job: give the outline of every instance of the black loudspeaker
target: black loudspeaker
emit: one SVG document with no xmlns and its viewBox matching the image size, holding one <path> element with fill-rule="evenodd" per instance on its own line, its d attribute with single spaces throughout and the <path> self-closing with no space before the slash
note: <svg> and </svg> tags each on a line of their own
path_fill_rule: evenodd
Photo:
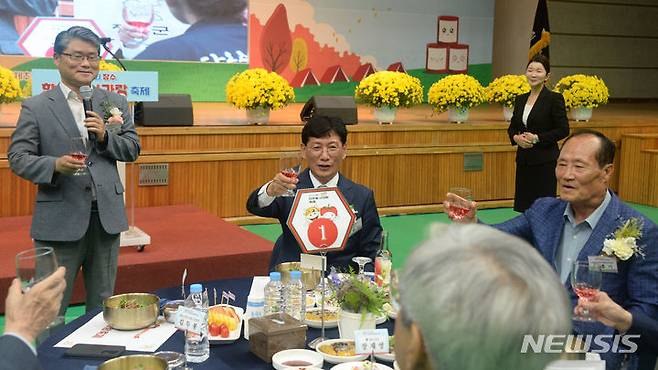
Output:
<svg viewBox="0 0 658 370">
<path fill-rule="evenodd" d="M 189 94 L 160 94 L 158 102 L 140 102 L 135 105 L 135 123 L 139 125 L 148 126 L 192 126 L 194 121 L 193 116 L 193 112 L 191 98 Z"/>
<path fill-rule="evenodd" d="M 356 104 L 352 96 L 312 96 L 306 103 L 300 113 L 300 117 L 303 123 L 313 116 L 318 115 L 341 118 L 345 124 L 354 124 L 358 123 L 358 118 Z"/>
</svg>

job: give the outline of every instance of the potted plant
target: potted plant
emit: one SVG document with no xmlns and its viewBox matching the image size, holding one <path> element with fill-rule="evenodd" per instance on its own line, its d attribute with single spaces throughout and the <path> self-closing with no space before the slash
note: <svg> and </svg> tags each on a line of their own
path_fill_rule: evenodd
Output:
<svg viewBox="0 0 658 370">
<path fill-rule="evenodd" d="M 358 102 L 373 106 L 375 119 L 380 123 L 391 123 L 394 121 L 397 108 L 402 107 L 408 108 L 414 105 L 422 103 L 423 97 L 423 88 L 419 79 L 402 72 L 386 71 L 381 71 L 372 74 L 361 80 L 355 91 L 355 98 Z"/>
<path fill-rule="evenodd" d="M 282 108 L 294 100 L 295 94 L 293 89 L 286 80 L 275 72 L 270 72 L 261 68 L 255 68 L 246 70 L 233 76 L 228 82 L 226 86 L 226 98 L 229 103 L 238 108 L 247 110 L 247 118 L 249 123 L 266 123 L 269 119 L 269 111 Z"/>
<path fill-rule="evenodd" d="M 609 95 L 609 91 L 603 80 L 595 76 L 577 74 L 564 77 L 558 81 L 554 90 L 561 93 L 565 100 L 566 109 L 570 111 L 572 119 L 579 121 L 588 121 L 591 117 L 593 108 L 598 107 L 599 105 L 607 103 Z"/>
<path fill-rule="evenodd" d="M 20 83 L 18 79 L 11 70 L 4 67 L 0 66 L 0 104 L 10 103 L 18 100 L 22 97 L 22 93 Z"/>
<path fill-rule="evenodd" d="M 484 89 L 478 80 L 468 75 L 462 74 L 458 74 L 448 76 L 434 83 L 430 88 L 428 94 L 428 101 L 438 112 L 448 111 L 449 118 L 450 122 L 460 123 L 465 122 L 468 118 L 468 110 L 473 107 L 479 105 L 485 101 Z"/>
<path fill-rule="evenodd" d="M 103 59 L 102 58 L 99 62 L 99 70 L 102 71 L 122 71 L 123 69 L 119 66 L 111 62 L 109 62 Z"/>
<path fill-rule="evenodd" d="M 505 75 L 494 79 L 485 89 L 485 96 L 487 101 L 497 103 L 503 105 L 503 115 L 506 121 L 510 121 L 513 114 L 515 100 L 518 96 L 530 91 L 530 87 L 525 76 L 521 75 Z"/>
<path fill-rule="evenodd" d="M 351 272 L 344 280 L 332 279 L 335 286 L 335 299 L 339 306 L 338 317 L 339 333 L 341 338 L 350 339 L 354 339 L 354 330 L 374 329 L 376 324 L 376 318 L 385 314 L 384 305 L 387 301 L 387 296 L 385 290 L 380 288 L 364 275 L 357 275 Z"/>
</svg>

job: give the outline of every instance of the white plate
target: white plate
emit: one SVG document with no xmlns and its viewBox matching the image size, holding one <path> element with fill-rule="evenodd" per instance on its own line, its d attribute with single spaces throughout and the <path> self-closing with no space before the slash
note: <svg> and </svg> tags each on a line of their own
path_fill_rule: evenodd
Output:
<svg viewBox="0 0 658 370">
<path fill-rule="evenodd" d="M 314 328 L 321 328 L 321 320 L 311 320 L 305 319 L 304 321 L 309 327 Z M 337 319 L 335 320 L 325 320 L 325 328 L 334 328 L 338 326 L 338 321 Z M 316 308 L 314 309 L 310 309 L 307 311 L 319 311 L 321 310 Z M 327 311 L 327 309 L 324 310 Z"/>
<path fill-rule="evenodd" d="M 272 361 L 273 367 L 278 370 L 286 369 L 309 368 L 313 367 L 316 368 L 323 368 L 323 355 L 315 351 L 300 349 L 290 349 L 278 352 L 272 356 Z M 305 361 L 312 365 L 300 366 L 286 365 L 283 363 L 294 360 Z"/>
<path fill-rule="evenodd" d="M 360 361 L 355 361 L 357 362 L 352 362 L 342 363 L 335 366 L 330 369 L 333 370 L 353 370 L 358 369 L 358 370 L 362 369 L 362 368 L 365 363 L 366 362 Z M 382 364 L 377 363 L 379 364 L 376 364 L 376 369 L 379 370 L 392 370 L 394 369 L 390 367 Z"/>
<path fill-rule="evenodd" d="M 374 354 L 375 358 L 382 361 L 393 363 L 395 359 L 395 354 L 393 353 L 388 353 L 384 354 Z"/>
<path fill-rule="evenodd" d="M 325 345 L 334 343 L 339 342 L 354 342 L 354 340 L 344 339 L 330 339 L 319 343 L 316 348 L 316 351 L 322 355 L 326 361 L 333 364 L 337 364 L 347 362 L 361 361 L 366 359 L 369 355 L 342 356 L 336 356 L 329 354 L 323 352 L 319 350 L 320 347 Z"/>
<path fill-rule="evenodd" d="M 396 319 L 398 314 L 397 310 L 394 309 L 390 303 L 385 303 L 383 307 L 388 317 L 394 320 Z"/>
<path fill-rule="evenodd" d="M 236 329 L 229 332 L 229 336 L 227 338 L 223 338 L 220 336 L 213 336 L 209 334 L 208 338 L 211 344 L 225 344 L 232 343 L 241 337 L 240 336 L 243 321 L 244 309 L 240 307 L 224 304 L 218 304 L 220 305 L 210 306 L 209 309 L 220 306 L 233 308 L 239 318 L 239 323 L 236 328 Z"/>
</svg>

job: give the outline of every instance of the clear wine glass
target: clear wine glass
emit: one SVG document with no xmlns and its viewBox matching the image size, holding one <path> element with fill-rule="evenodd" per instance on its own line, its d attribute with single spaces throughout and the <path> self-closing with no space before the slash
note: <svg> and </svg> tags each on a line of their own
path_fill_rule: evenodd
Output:
<svg viewBox="0 0 658 370">
<path fill-rule="evenodd" d="M 154 17 L 154 8 L 153 3 L 149 0 L 123 0 L 123 8 L 122 15 L 125 22 L 129 25 L 138 28 L 143 33 L 145 33 L 149 26 L 153 23 Z M 131 45 L 125 45 L 128 47 L 136 47 L 145 41 L 145 38 L 134 38 L 128 43 Z"/>
<path fill-rule="evenodd" d="M 88 138 L 82 136 L 80 137 L 74 137 L 70 139 L 70 155 L 77 160 L 86 161 L 90 150 L 90 146 Z M 82 176 L 88 174 L 86 168 L 76 170 L 73 174 L 73 176 Z"/>
<path fill-rule="evenodd" d="M 471 189 L 464 187 L 453 187 L 449 189 L 449 192 L 457 196 L 459 198 L 449 201 L 448 212 L 450 218 L 454 220 L 462 220 L 470 211 L 470 203 L 473 198 Z"/>
<path fill-rule="evenodd" d="M 55 253 L 52 247 L 38 247 L 19 252 L 16 256 L 16 266 L 17 276 L 21 283 L 21 288 L 24 293 L 28 291 L 33 286 L 46 278 L 52 274 L 57 270 L 58 265 Z"/>
<path fill-rule="evenodd" d="M 292 179 L 296 179 L 301 171 L 303 166 L 303 159 L 300 152 L 285 152 L 281 154 L 279 161 L 280 169 L 281 174 Z M 291 197 L 295 196 L 296 192 L 295 190 L 290 190 L 290 189 L 281 196 L 287 197 Z"/>
<path fill-rule="evenodd" d="M 365 275 L 365 270 L 364 268 L 366 264 L 371 262 L 372 260 L 371 258 L 367 257 L 361 257 L 357 256 L 352 258 L 352 261 L 356 262 L 359 266 L 359 270 L 358 275 L 362 277 L 366 276 Z"/>
<path fill-rule="evenodd" d="M 598 294 L 602 280 L 602 272 L 599 270 L 593 270 L 588 261 L 575 261 L 572 267 L 571 284 L 574 291 L 581 299 L 589 300 Z M 573 320 L 582 321 L 594 321 L 594 319 L 589 316 L 589 312 L 586 310 L 582 310 L 581 315 L 574 315 Z"/>
</svg>

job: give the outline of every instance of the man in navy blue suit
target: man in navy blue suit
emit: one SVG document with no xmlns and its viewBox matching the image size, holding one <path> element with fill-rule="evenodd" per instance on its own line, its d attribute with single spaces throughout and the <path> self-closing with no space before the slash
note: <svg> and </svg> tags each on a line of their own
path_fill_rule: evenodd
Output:
<svg viewBox="0 0 658 370">
<path fill-rule="evenodd" d="M 5 304 L 5 332 L 0 338 L 0 370 L 22 369 L 27 370 L 40 370 L 41 368 L 32 343 L 36 338 L 55 318 L 59 312 L 66 283 L 65 278 L 65 267 L 60 267 L 57 271 L 42 281 L 36 284 L 25 293 L 21 293 L 21 286 L 18 279 L 14 279 L 9 289 Z"/>
<path fill-rule="evenodd" d="M 282 196 L 289 190 L 324 187 L 338 187 L 348 203 L 352 206 L 357 218 L 353 226 L 344 251 L 327 254 L 327 264 L 342 269 L 347 269 L 351 264 L 351 259 L 356 256 L 370 257 L 374 261 L 379 245 L 382 230 L 372 190 L 353 182 L 339 173 L 340 166 L 347 154 L 347 131 L 341 118 L 318 116 L 312 116 L 304 126 L 301 136 L 301 152 L 309 168 L 301 172 L 296 179 L 287 177 L 280 172 L 275 175 L 273 179 L 258 189 L 254 190 L 247 200 L 247 209 L 253 214 L 264 217 L 278 218 L 282 228 L 282 234 L 276 241 L 270 261 L 270 271 L 279 263 L 294 261 L 299 261 L 301 250 L 291 231 L 286 224 L 294 198 Z"/>
<path fill-rule="evenodd" d="M 524 213 L 509 221 L 493 226 L 499 229 L 521 237 L 531 243 L 557 271 L 570 296 L 573 307 L 577 304 L 577 297 L 571 286 L 570 279 L 571 267 L 575 261 L 588 261 L 589 257 L 603 255 L 604 239 L 613 238 L 613 233 L 626 221 L 635 217 L 642 222 L 642 236 L 635 242 L 643 248 L 643 253 L 634 253 L 627 259 L 613 257 L 608 260 L 616 267 L 616 272 L 604 272 L 600 289 L 636 317 L 644 315 L 655 318 L 658 314 L 658 228 L 655 223 L 625 204 L 608 188 L 610 178 L 613 172 L 614 144 L 601 133 L 593 130 L 578 130 L 564 141 L 557 163 L 556 174 L 560 196 L 556 198 L 540 198 Z M 602 324 L 574 321 L 574 331 L 578 334 L 594 334 L 615 335 L 615 329 Z M 602 354 L 608 369 L 618 369 L 624 355 L 609 351 Z M 470 211 L 462 222 L 476 222 L 476 203 L 471 201 Z M 455 195 L 449 193 L 445 205 L 457 200 Z"/>
</svg>

